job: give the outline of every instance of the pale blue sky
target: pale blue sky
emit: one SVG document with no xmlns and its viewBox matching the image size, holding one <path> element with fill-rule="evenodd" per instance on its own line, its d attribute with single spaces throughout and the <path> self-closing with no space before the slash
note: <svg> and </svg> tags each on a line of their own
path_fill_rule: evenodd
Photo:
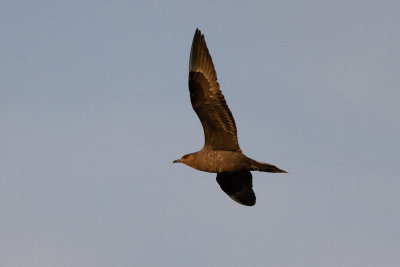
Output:
<svg viewBox="0 0 400 267">
<path fill-rule="evenodd" d="M 398 266 L 400 249 L 400 74 L 400 1 L 31 1 L 4 1 L 0 5 L 0 266 L 331 266 Z M 191 107 L 187 85 L 189 51 L 196 26 L 203 32 L 215 64 L 221 88 L 236 120 L 240 145 L 249 157 L 276 165 L 288 171 L 288 175 L 253 173 L 257 204 L 251 208 L 238 205 L 222 192 L 215 180 L 215 174 L 199 172 L 183 165 L 173 165 L 172 160 L 202 147 L 203 135 L 200 122 Z"/>
</svg>

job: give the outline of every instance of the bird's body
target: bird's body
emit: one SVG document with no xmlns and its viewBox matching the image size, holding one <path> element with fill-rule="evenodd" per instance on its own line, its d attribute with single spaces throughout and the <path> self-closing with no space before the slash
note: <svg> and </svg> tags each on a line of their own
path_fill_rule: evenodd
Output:
<svg viewBox="0 0 400 267">
<path fill-rule="evenodd" d="M 208 172 L 217 173 L 217 181 L 220 185 L 222 190 L 226 193 L 234 200 L 243 205 L 251 206 L 255 204 L 255 195 L 252 189 L 252 177 L 250 171 L 277 172 L 286 172 L 270 164 L 259 162 L 249 158 L 243 154 L 238 144 L 237 131 L 233 116 L 226 103 L 225 99 L 220 90 L 215 69 L 204 38 L 200 31 L 196 28 L 191 50 L 189 64 L 189 87 L 191 103 L 203 126 L 205 141 L 204 147 L 200 151 L 185 155 L 173 163 L 180 162 L 198 170 Z"/>
<path fill-rule="evenodd" d="M 248 163 L 249 159 L 244 154 L 232 151 L 231 151 L 203 149 L 199 151 L 188 155 L 193 159 L 185 163 L 189 166 L 195 169 L 202 171 L 214 173 L 225 172 L 231 172 L 240 171 L 244 170 L 248 168 Z"/>
<path fill-rule="evenodd" d="M 250 171 L 280 172 L 283 171 L 272 165 L 256 161 L 246 156 L 241 152 L 221 150 L 215 150 L 204 148 L 197 152 L 185 155 L 184 162 L 187 165 L 197 170 L 214 173 L 227 172 Z"/>
</svg>

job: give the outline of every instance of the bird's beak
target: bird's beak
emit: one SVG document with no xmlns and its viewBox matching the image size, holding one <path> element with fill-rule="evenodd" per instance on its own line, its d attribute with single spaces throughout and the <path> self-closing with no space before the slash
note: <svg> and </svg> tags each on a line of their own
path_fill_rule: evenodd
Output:
<svg viewBox="0 0 400 267">
<path fill-rule="evenodd" d="M 176 159 L 178 160 L 174 160 L 173 163 L 180 163 L 181 162 L 180 159 Z"/>
</svg>

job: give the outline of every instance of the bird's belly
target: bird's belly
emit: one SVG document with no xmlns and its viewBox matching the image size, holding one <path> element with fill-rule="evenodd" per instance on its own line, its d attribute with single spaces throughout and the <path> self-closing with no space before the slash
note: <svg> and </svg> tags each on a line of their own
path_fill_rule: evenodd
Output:
<svg viewBox="0 0 400 267">
<path fill-rule="evenodd" d="M 246 157 L 242 154 L 237 152 L 227 151 L 208 151 L 207 156 L 203 158 L 204 160 L 197 166 L 193 166 L 194 168 L 202 171 L 215 173 L 224 172 L 229 172 L 242 171 L 247 169 L 247 164 Z"/>
</svg>

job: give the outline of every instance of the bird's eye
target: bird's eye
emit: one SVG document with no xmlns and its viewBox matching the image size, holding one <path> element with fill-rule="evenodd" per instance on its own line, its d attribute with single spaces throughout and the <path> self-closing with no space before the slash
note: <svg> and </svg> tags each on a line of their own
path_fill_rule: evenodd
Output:
<svg viewBox="0 0 400 267">
<path fill-rule="evenodd" d="M 184 155 L 182 158 L 184 159 L 188 157 L 190 155 L 188 154 Z"/>
</svg>

